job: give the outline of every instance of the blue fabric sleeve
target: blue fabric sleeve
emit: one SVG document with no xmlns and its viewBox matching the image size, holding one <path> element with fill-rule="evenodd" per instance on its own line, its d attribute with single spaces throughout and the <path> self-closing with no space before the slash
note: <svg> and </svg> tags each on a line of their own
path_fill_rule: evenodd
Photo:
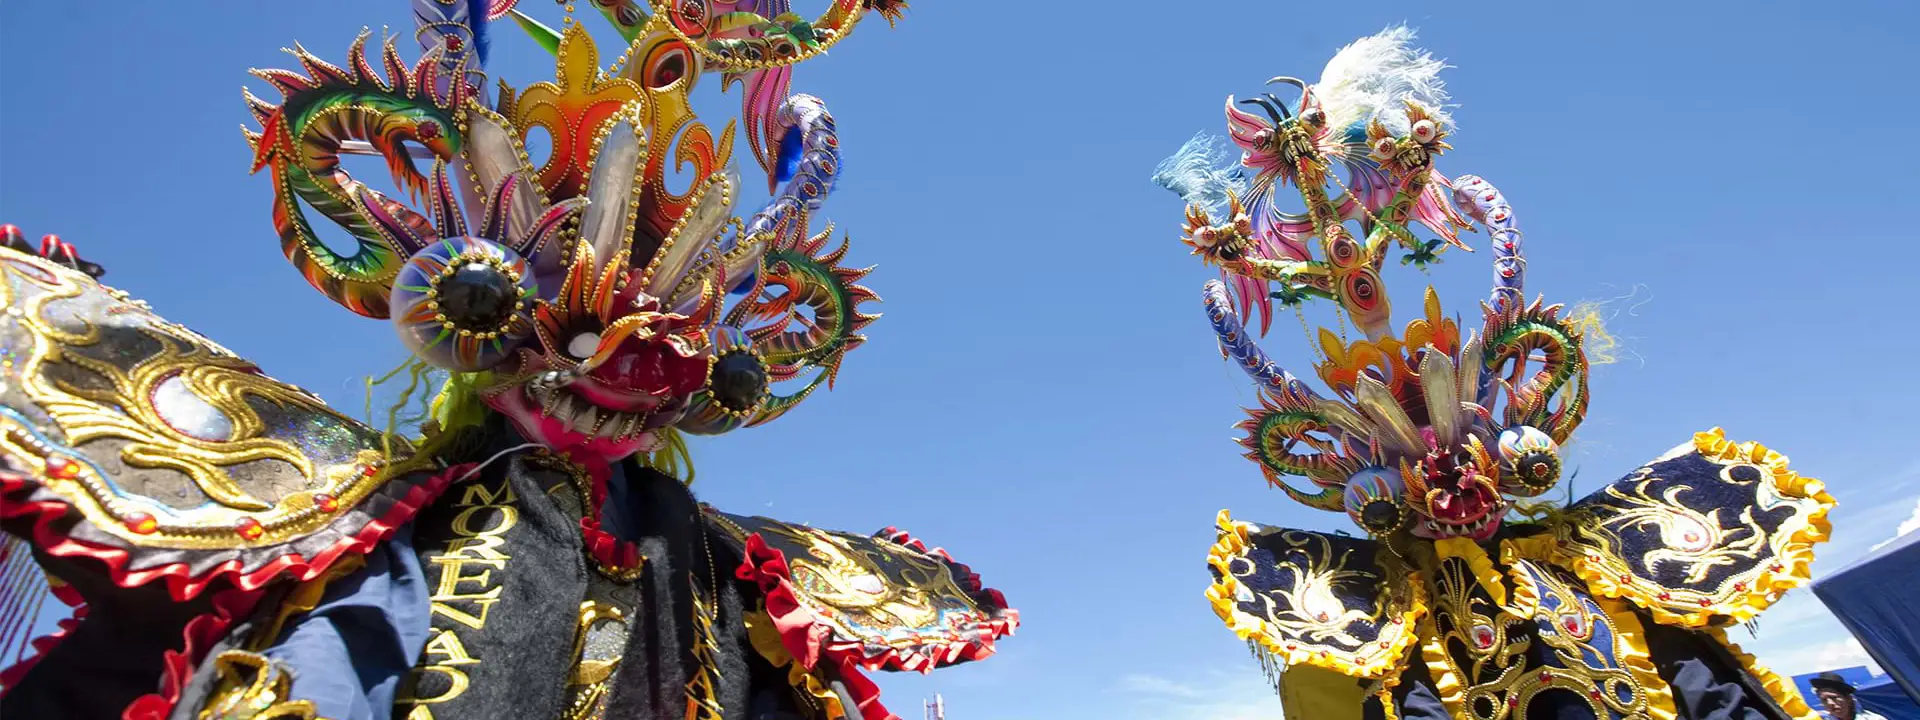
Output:
<svg viewBox="0 0 1920 720">
<path fill-rule="evenodd" d="M 294 676 L 293 696 L 314 702 L 317 715 L 332 720 L 390 720 L 396 691 L 424 648 L 429 631 L 430 593 L 419 559 L 413 549 L 411 524 L 399 528 L 391 539 L 367 554 L 364 568 L 329 585 L 316 609 L 290 619 L 275 644 L 265 654 L 289 666 Z"/>
</svg>

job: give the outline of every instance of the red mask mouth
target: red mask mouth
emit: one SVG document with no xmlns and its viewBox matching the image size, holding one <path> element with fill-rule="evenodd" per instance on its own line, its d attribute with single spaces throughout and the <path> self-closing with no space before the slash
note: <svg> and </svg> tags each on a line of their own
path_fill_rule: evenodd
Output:
<svg viewBox="0 0 1920 720">
<path fill-rule="evenodd" d="M 1496 480 L 1482 472 L 1481 465 L 1470 450 L 1453 455 L 1430 454 L 1415 467 L 1404 470 L 1421 476 L 1408 487 L 1417 491 L 1415 507 L 1423 510 L 1424 519 L 1413 528 L 1416 535 L 1432 539 L 1465 537 L 1478 542 L 1492 537 L 1500 528 L 1507 504 L 1498 489 Z"/>
<path fill-rule="evenodd" d="M 515 375 L 527 381 L 489 397 L 489 404 L 509 416 L 529 439 L 559 450 L 614 461 L 657 444 L 656 432 L 681 420 L 692 397 L 705 386 L 711 361 L 706 323 L 711 320 L 709 307 L 688 316 L 663 309 L 658 299 L 639 291 L 636 285 L 617 286 L 610 277 L 574 304 L 544 303 L 536 309 L 540 350 L 522 350 Z"/>
</svg>

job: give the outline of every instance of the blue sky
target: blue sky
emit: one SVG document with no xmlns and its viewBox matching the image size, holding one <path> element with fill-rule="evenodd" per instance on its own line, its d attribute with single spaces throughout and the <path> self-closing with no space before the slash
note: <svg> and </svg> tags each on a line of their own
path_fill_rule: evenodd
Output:
<svg viewBox="0 0 1920 720">
<path fill-rule="evenodd" d="M 1198 129 L 1219 130 L 1221 100 L 1281 73 L 1312 77 L 1341 44 L 1401 21 L 1420 29 L 1421 43 L 1448 62 L 1458 130 L 1442 171 L 1481 174 L 1504 190 L 1528 235 L 1529 291 L 1563 302 L 1620 298 L 1612 327 L 1629 352 L 1593 377 L 1594 406 L 1574 445 L 1582 494 L 1708 427 L 1778 448 L 1840 498 L 1835 539 L 1816 568 L 1838 568 L 1916 516 L 1920 462 L 1910 451 L 1916 393 L 1905 371 L 1920 348 L 1910 311 L 1920 299 L 1900 243 L 1920 97 L 1910 91 L 1912 4 L 1891 2 L 1433 3 L 1056 3 L 925 0 L 892 32 L 877 22 L 798 74 L 797 89 L 824 97 L 840 122 L 848 174 L 825 214 L 848 232 L 887 313 L 848 361 L 837 388 L 769 427 L 696 442 L 700 495 L 723 508 L 863 532 L 895 524 L 950 550 L 1021 607 L 1026 624 L 993 660 L 932 675 L 882 679 L 893 709 L 914 717 L 920 696 L 944 692 L 952 719 L 1274 717 L 1278 707 L 1241 647 L 1202 599 L 1213 514 L 1320 529 L 1347 528 L 1344 518 L 1291 506 L 1237 451 L 1230 428 L 1254 396 L 1239 373 L 1219 360 L 1197 301 L 1206 272 L 1177 244 L 1180 202 L 1146 180 L 1156 162 Z M 244 70 L 291 63 L 278 49 L 295 41 L 336 62 L 361 26 L 409 28 L 400 0 L 309 2 L 7 3 L 0 6 L 0 218 L 37 235 L 56 231 L 111 269 L 109 280 L 287 379 L 357 411 L 361 380 L 404 357 L 390 328 L 331 306 L 283 262 L 272 232 L 266 177 L 249 177 L 239 86 L 272 96 Z M 1790 672 L 1857 663 L 1846 634 L 1802 591 L 1767 616 L 1753 651 Z M 1489 278 L 1484 254 L 1450 253 L 1428 278 L 1395 265 L 1387 277 L 1405 315 L 1431 280 L 1452 312 L 1471 313 Z M 512 29 L 500 28 L 493 71 L 519 86 L 550 77 L 551 65 Z M 1266 346 L 1304 368 L 1297 331 L 1280 322 Z"/>
</svg>

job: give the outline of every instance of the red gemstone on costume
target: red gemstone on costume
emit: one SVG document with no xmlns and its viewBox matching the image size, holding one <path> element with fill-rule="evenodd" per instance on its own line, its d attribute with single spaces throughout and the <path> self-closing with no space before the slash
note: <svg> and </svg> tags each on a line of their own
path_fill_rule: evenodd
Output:
<svg viewBox="0 0 1920 720">
<path fill-rule="evenodd" d="M 250 517 L 246 517 L 237 522 L 234 529 L 244 538 L 248 540 L 254 540 L 259 538 L 264 535 L 264 529 L 258 521 Z"/>
<path fill-rule="evenodd" d="M 157 530 L 157 521 L 150 514 L 142 512 L 135 512 L 127 514 L 123 519 L 125 526 L 132 532 L 139 534 L 149 534 Z"/>
<path fill-rule="evenodd" d="M 1590 690 L 1589 697 L 1593 700 L 1598 701 L 1602 699 L 1602 693 L 1598 690 Z"/>
<path fill-rule="evenodd" d="M 1511 267 L 1502 267 L 1500 273 L 1503 278 L 1512 278 L 1516 273 Z"/>
<path fill-rule="evenodd" d="M 331 513 L 338 509 L 338 502 L 334 497 L 324 494 L 319 494 L 314 496 L 314 503 L 321 511 Z"/>
<path fill-rule="evenodd" d="M 1711 599 L 1704 598 L 1699 601 L 1699 605 L 1702 607 L 1711 607 Z"/>
<path fill-rule="evenodd" d="M 1570 616 L 1563 619 L 1563 626 L 1567 632 L 1578 635 L 1583 633 L 1583 629 L 1584 625 L 1579 617 L 1575 616 Z"/>
<path fill-rule="evenodd" d="M 1510 697 L 1507 702 L 1510 708 L 1519 708 L 1519 698 Z"/>
<path fill-rule="evenodd" d="M 1322 612 L 1315 617 L 1318 622 L 1327 622 L 1329 619 L 1329 614 Z"/>
<path fill-rule="evenodd" d="M 1475 625 L 1471 631 L 1472 639 L 1477 648 L 1484 649 L 1491 647 L 1495 640 L 1493 631 L 1491 627 L 1484 625 Z"/>
<path fill-rule="evenodd" d="M 1658 596 L 1660 600 L 1665 601 L 1671 599 L 1671 593 L 1667 592 L 1661 592 Z"/>
<path fill-rule="evenodd" d="M 449 50 L 458 51 L 463 47 L 463 41 L 457 36 L 449 35 L 445 37 L 445 45 Z"/>
<path fill-rule="evenodd" d="M 1621 574 L 1619 577 L 1620 584 L 1631 584 L 1632 580 L 1632 576 L 1625 574 Z"/>
<path fill-rule="evenodd" d="M 1549 683 L 1552 679 L 1552 674 L 1548 671 L 1542 671 L 1539 675 L 1539 681 L 1542 683 Z"/>
<path fill-rule="evenodd" d="M 1783 565 L 1776 563 L 1770 566 L 1770 570 L 1776 572 L 1783 570 Z"/>
<path fill-rule="evenodd" d="M 1736 582 L 1733 586 L 1734 591 L 1745 591 L 1747 587 L 1745 582 Z"/>
<path fill-rule="evenodd" d="M 378 471 L 378 467 L 370 464 L 361 467 L 360 472 L 363 477 L 373 477 Z"/>
<path fill-rule="evenodd" d="M 51 456 L 44 461 L 45 472 L 50 476 L 57 479 L 68 480 L 76 478 L 81 474 L 82 468 L 79 463 L 62 456 Z"/>
<path fill-rule="evenodd" d="M 439 137 L 441 133 L 441 129 L 438 123 L 431 121 L 424 121 L 417 124 L 416 129 L 416 135 L 422 139 L 432 140 Z"/>
</svg>

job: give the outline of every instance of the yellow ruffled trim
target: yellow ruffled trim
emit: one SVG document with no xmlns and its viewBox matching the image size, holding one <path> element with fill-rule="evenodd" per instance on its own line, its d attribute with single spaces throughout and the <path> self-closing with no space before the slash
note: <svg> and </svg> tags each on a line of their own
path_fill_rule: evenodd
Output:
<svg viewBox="0 0 1920 720">
<path fill-rule="evenodd" d="M 1424 585 L 1417 573 L 1409 576 L 1409 607 L 1400 619 L 1398 637 L 1385 638 L 1393 624 L 1382 624 L 1382 637 L 1390 644 L 1384 648 L 1374 647 L 1360 660 L 1310 648 L 1310 642 L 1295 640 L 1292 650 L 1287 647 L 1280 630 L 1262 618 L 1240 611 L 1235 597 L 1242 586 L 1230 571 L 1232 560 L 1245 556 L 1250 548 L 1248 537 L 1256 526 L 1232 520 L 1228 510 L 1221 510 L 1216 518 L 1217 542 L 1209 549 L 1208 562 L 1217 572 L 1217 579 L 1204 593 L 1214 611 L 1239 638 L 1257 642 L 1262 648 L 1288 665 L 1308 665 L 1363 679 L 1377 679 L 1398 675 L 1408 651 L 1419 640 L 1414 625 L 1428 613 Z"/>
<path fill-rule="evenodd" d="M 1507 568 L 1508 577 L 1513 581 L 1512 604 L 1503 607 L 1509 614 L 1519 618 L 1531 618 L 1538 609 L 1540 600 L 1538 585 L 1531 576 L 1517 566 L 1522 560 L 1551 565 L 1555 561 L 1553 554 L 1558 545 L 1556 539 L 1549 533 L 1534 536 L 1504 540 L 1500 545 L 1500 563 Z"/>
<path fill-rule="evenodd" d="M 1644 627 L 1630 606 L 1621 600 L 1595 597 L 1594 601 L 1610 619 L 1615 639 L 1614 652 L 1615 660 L 1628 671 L 1645 695 L 1648 715 L 1653 720 L 1677 720 L 1677 711 L 1669 684 L 1661 677 L 1651 659 Z"/>
<path fill-rule="evenodd" d="M 750 642 L 756 651 L 774 667 L 788 667 L 790 686 L 813 697 L 826 712 L 824 720 L 847 720 L 847 712 L 840 702 L 839 696 L 824 684 L 819 677 L 803 668 L 792 656 L 786 648 L 769 615 L 764 612 L 750 612 L 744 619 Z"/>
<path fill-rule="evenodd" d="M 1505 607 L 1508 599 L 1506 589 L 1494 567 L 1491 559 L 1482 548 L 1468 538 L 1452 537 L 1435 541 L 1434 548 L 1439 558 L 1456 558 L 1465 561 L 1481 587 L 1487 591 L 1496 604 Z"/>
<path fill-rule="evenodd" d="M 1450 715 L 1457 718 L 1467 716 L 1465 712 L 1466 696 L 1466 684 L 1454 671 L 1443 641 L 1440 636 L 1436 625 L 1431 617 L 1424 617 L 1419 624 L 1419 633 L 1424 640 L 1421 645 L 1422 660 L 1426 666 L 1435 691 Z"/>
<path fill-rule="evenodd" d="M 1693 441 L 1696 451 L 1712 461 L 1752 463 L 1767 468 L 1781 496 L 1814 500 L 1819 504 L 1808 516 L 1807 523 L 1788 538 L 1772 561 L 1782 567 L 1778 570 L 1765 570 L 1743 591 L 1736 591 L 1704 607 L 1678 606 L 1657 597 L 1664 590 L 1653 583 L 1624 575 L 1624 566 L 1607 562 L 1606 556 L 1588 554 L 1579 548 L 1565 547 L 1559 563 L 1574 570 L 1598 596 L 1629 599 L 1662 624 L 1690 628 L 1706 627 L 1719 615 L 1727 626 L 1752 620 L 1786 592 L 1810 581 L 1814 545 L 1830 539 L 1832 528 L 1827 516 L 1836 503 L 1820 481 L 1799 475 L 1788 467 L 1788 458 L 1755 442 L 1735 443 L 1726 438 L 1721 428 L 1695 434 Z"/>
<path fill-rule="evenodd" d="M 1758 663 L 1755 657 L 1745 652 L 1728 638 L 1723 629 L 1709 628 L 1705 631 L 1715 640 L 1725 646 L 1746 671 L 1759 681 L 1775 701 L 1790 715 L 1801 720 L 1819 720 L 1820 716 L 1807 704 L 1792 682 Z"/>
<path fill-rule="evenodd" d="M 1383 711 L 1383 720 L 1399 720 L 1397 710 L 1390 690 L 1382 690 L 1374 696 L 1380 701 Z"/>
</svg>

